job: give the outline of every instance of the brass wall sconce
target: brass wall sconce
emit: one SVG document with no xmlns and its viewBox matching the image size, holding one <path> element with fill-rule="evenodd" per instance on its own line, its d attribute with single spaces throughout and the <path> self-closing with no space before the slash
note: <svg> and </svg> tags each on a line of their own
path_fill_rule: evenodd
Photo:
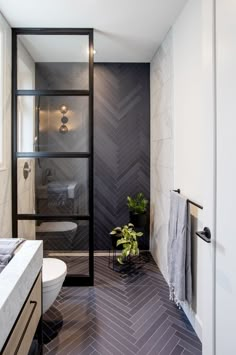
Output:
<svg viewBox="0 0 236 355">
<path fill-rule="evenodd" d="M 68 107 L 66 105 L 62 105 L 60 108 L 60 111 L 62 114 L 63 115 L 61 119 L 61 123 L 62 123 L 59 129 L 59 132 L 63 134 L 67 133 L 68 132 L 68 128 L 66 124 L 67 122 L 68 124 L 68 119 L 65 115 L 68 111 Z"/>
</svg>

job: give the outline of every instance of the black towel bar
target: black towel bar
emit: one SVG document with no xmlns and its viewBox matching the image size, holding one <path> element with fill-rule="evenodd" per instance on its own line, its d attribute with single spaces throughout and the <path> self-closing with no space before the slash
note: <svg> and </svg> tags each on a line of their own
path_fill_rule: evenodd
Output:
<svg viewBox="0 0 236 355">
<path fill-rule="evenodd" d="M 205 227 L 203 231 L 200 231 L 196 232 L 196 235 L 206 242 L 209 243 L 211 243 L 211 233 L 209 228 L 207 227 Z M 203 206 L 202 206 L 191 200 L 187 199 L 187 202 L 201 209 L 203 209 Z M 180 194 L 181 193 L 180 189 L 177 189 L 172 191 L 176 192 Z"/>
<path fill-rule="evenodd" d="M 189 199 L 187 199 L 187 202 L 199 208 L 199 209 L 203 209 L 203 206 L 200 205 L 193 201 Z M 181 191 L 180 189 L 177 189 L 172 191 L 179 193 L 180 195 Z"/>
</svg>

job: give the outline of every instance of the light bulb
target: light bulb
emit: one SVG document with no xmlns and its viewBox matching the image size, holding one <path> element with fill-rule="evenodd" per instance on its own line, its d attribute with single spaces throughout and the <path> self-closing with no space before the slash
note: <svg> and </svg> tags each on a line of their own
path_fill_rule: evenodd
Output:
<svg viewBox="0 0 236 355">
<path fill-rule="evenodd" d="M 67 133 L 68 131 L 68 127 L 64 124 L 62 124 L 59 129 L 59 132 L 63 134 Z"/>
<path fill-rule="evenodd" d="M 62 114 L 66 114 L 68 110 L 68 107 L 65 105 L 61 105 L 60 110 L 60 111 Z"/>
</svg>

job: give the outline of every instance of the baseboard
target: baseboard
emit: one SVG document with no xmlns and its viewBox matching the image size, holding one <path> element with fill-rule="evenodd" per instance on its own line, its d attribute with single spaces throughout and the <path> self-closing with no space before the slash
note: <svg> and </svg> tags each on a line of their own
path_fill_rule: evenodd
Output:
<svg viewBox="0 0 236 355">
<path fill-rule="evenodd" d="M 202 340 L 202 323 L 200 319 L 196 313 L 191 309 L 188 303 L 183 303 L 182 306 L 182 308 L 187 317 L 189 321 L 196 333 L 200 340 L 201 342 Z"/>
</svg>

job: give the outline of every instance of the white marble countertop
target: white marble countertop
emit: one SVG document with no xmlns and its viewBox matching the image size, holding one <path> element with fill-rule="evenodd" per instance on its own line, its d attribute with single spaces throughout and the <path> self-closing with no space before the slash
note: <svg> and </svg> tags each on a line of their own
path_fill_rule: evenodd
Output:
<svg viewBox="0 0 236 355">
<path fill-rule="evenodd" d="M 25 241 L 10 262 L 0 274 L 0 352 L 4 344 L 27 297 L 40 270 L 42 266 L 43 258 L 43 245 L 42 241 Z"/>
</svg>

